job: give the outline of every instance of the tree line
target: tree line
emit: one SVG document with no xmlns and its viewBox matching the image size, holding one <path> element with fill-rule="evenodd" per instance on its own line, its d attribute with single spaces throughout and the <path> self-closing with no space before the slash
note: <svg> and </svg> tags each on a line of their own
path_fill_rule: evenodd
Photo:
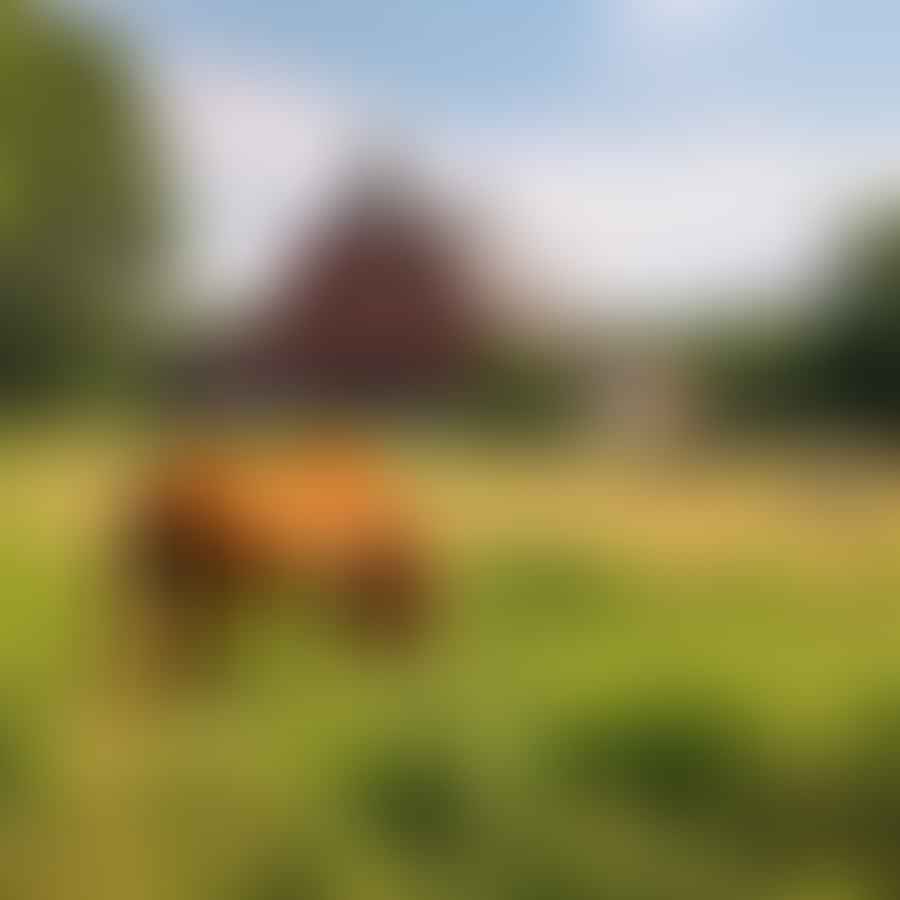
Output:
<svg viewBox="0 0 900 900">
<path fill-rule="evenodd" d="M 5 0 L 0 11 L 0 262 L 0 300 L 4 327 L 0 328 L 0 386 L 8 403 L 32 403 L 117 381 L 134 356 L 140 321 L 154 273 L 154 256 L 160 248 L 162 206 L 147 118 L 143 110 L 138 82 L 123 49 L 85 27 L 26 0 Z"/>
<path fill-rule="evenodd" d="M 5 0 L 0 9 L 0 305 L 0 385 L 5 405 L 30 404 L 105 389 L 130 390 L 147 345 L 148 315 L 160 293 L 168 206 L 152 128 L 138 77 L 124 48 L 30 0 Z M 689 364 L 700 375 L 716 420 L 758 427 L 790 427 L 827 420 L 895 429 L 900 423 L 900 202 L 889 203 L 845 231 L 838 243 L 832 272 L 806 314 L 767 328 L 741 327 L 706 333 L 693 343 Z M 573 379 L 562 377 L 559 365 L 504 358 L 484 375 L 478 407 L 485 415 L 519 421 L 570 407 Z"/>
</svg>

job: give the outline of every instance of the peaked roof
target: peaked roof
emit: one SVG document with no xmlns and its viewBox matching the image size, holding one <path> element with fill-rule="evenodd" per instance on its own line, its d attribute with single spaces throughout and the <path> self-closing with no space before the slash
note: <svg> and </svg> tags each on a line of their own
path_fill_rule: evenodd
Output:
<svg viewBox="0 0 900 900">
<path fill-rule="evenodd" d="M 360 385 L 445 382 L 463 363 L 475 331 L 475 317 L 480 304 L 455 228 L 397 166 L 367 164 L 353 173 L 336 211 L 301 264 L 298 258 L 289 258 L 283 276 L 252 331 L 249 348 L 253 367 L 273 377 L 312 384 Z"/>
</svg>

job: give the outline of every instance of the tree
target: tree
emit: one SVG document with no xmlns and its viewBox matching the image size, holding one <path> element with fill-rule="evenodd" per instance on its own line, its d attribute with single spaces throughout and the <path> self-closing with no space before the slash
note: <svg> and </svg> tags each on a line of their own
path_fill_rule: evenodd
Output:
<svg viewBox="0 0 900 900">
<path fill-rule="evenodd" d="M 804 307 L 800 316 L 785 316 L 774 322 L 742 326 L 708 336 L 698 355 L 702 371 L 706 373 L 717 411 L 726 422 L 777 427 L 828 423 L 870 429 L 895 429 L 900 426 L 900 203 L 891 202 L 862 217 L 839 237 L 830 279 L 815 308 Z"/>
<path fill-rule="evenodd" d="M 892 203 L 865 217 L 846 242 L 839 273 L 832 288 L 831 304 L 823 334 L 820 369 L 830 409 L 836 414 L 868 426 L 900 427 L 900 205 Z"/>
<path fill-rule="evenodd" d="M 127 65 L 111 46 L 67 20 L 54 16 L 26 0 L 6 0 L 0 15 L 0 225 L 0 385 L 9 400 L 56 394 L 66 387 L 88 383 L 108 373 L 116 356 L 125 356 L 134 306 L 128 300 L 141 296 L 158 236 L 157 195 L 136 91 Z"/>
</svg>

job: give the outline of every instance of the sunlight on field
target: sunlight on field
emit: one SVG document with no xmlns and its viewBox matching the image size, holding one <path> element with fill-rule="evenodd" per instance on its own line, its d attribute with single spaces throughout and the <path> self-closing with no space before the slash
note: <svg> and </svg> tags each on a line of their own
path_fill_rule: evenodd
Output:
<svg viewBox="0 0 900 900">
<path fill-rule="evenodd" d="M 900 718 L 898 643 L 900 473 L 875 458 L 857 467 L 797 451 L 699 459 L 629 461 L 586 446 L 529 453 L 421 441 L 395 443 L 393 461 L 415 481 L 442 541 L 446 628 L 424 657 L 398 665 L 372 664 L 322 634 L 275 621 L 250 624 L 236 637 L 222 682 L 166 708 L 136 698 L 116 677 L 114 613 L 123 589 L 108 554 L 116 545 L 116 513 L 145 450 L 139 440 L 89 434 L 8 440 L 0 464 L 3 496 L 14 498 L 0 546 L 0 655 L 4 692 L 0 738 L 0 862 L 14 899 L 194 900 L 508 898 L 758 898 L 762 900 L 889 900 L 896 885 L 891 846 L 900 799 L 893 741 Z"/>
</svg>

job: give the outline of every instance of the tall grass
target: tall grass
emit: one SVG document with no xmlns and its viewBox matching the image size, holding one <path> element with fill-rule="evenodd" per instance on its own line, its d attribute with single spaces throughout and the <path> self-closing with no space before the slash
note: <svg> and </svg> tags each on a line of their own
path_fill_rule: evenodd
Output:
<svg viewBox="0 0 900 900">
<path fill-rule="evenodd" d="M 425 654 L 403 662 L 363 658 L 329 634 L 272 620 L 246 624 L 216 680 L 162 704 L 121 703 L 104 662 L 119 590 L 103 560 L 101 516 L 85 515 L 122 469 L 108 457 L 44 455 L 41 465 L 8 451 L 7 479 L 25 512 L 10 516 L 0 550 L 0 857 L 10 897 L 249 900 L 564 900 L 891 899 L 900 887 L 893 846 L 900 818 L 900 669 L 896 579 L 882 547 L 850 541 L 854 577 L 835 577 L 828 558 L 817 568 L 810 548 L 831 546 L 816 521 L 794 534 L 796 554 L 766 536 L 764 509 L 784 508 L 784 474 L 733 472 L 731 489 L 716 472 L 689 486 L 652 473 L 642 488 L 659 492 L 657 505 L 642 496 L 638 475 L 588 461 L 519 460 L 503 473 L 490 461 L 417 447 L 414 460 L 446 539 L 443 632 Z M 752 495 L 754 509 L 738 517 L 749 530 L 724 547 L 711 510 L 734 509 Z M 635 534 L 627 514 L 617 535 L 608 506 L 675 517 L 681 503 L 683 522 L 647 520 L 647 535 Z M 773 518 L 772 535 L 790 530 Z"/>
</svg>

